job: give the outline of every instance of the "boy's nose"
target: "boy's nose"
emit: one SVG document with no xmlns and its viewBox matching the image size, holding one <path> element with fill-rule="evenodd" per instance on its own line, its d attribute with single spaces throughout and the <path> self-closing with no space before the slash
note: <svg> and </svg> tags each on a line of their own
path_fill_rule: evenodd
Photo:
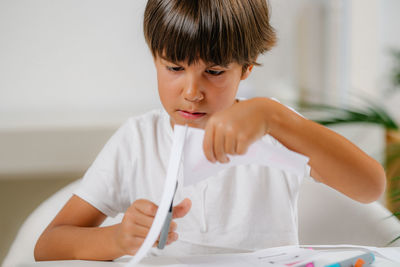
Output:
<svg viewBox="0 0 400 267">
<path fill-rule="evenodd" d="M 202 91 L 200 89 L 198 82 L 193 79 L 188 79 L 188 81 L 183 91 L 183 95 L 186 100 L 193 102 L 198 102 L 204 99 L 204 95 Z"/>
</svg>

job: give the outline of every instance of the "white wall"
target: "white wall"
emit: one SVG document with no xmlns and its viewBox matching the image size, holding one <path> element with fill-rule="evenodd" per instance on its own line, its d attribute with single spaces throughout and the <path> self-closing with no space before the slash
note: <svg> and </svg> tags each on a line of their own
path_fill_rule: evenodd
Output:
<svg viewBox="0 0 400 267">
<path fill-rule="evenodd" d="M 351 13 L 352 15 L 350 28 L 351 37 L 351 41 L 350 45 L 351 49 L 351 90 L 352 90 L 360 94 L 362 93 L 374 96 L 378 95 L 380 90 L 378 82 L 379 76 L 378 58 L 379 56 L 379 31 L 378 27 L 379 17 L 379 8 L 380 0 L 352 0 Z"/>
<path fill-rule="evenodd" d="M 0 0 L 0 127 L 4 128 L 25 125 L 47 125 L 86 123 L 119 120 L 131 113 L 139 112 L 159 105 L 157 94 L 153 64 L 142 35 L 142 20 L 145 1 L 70 0 L 66 1 L 41 0 L 37 1 L 23 0 Z"/>
<path fill-rule="evenodd" d="M 142 31 L 142 22 L 145 0 L 128 1 L 80 0 L 63 1 L 43 0 L 34 1 L 26 0 L 0 0 L 0 129 L 55 127 L 61 126 L 118 124 L 130 115 L 160 106 L 156 89 L 155 72 L 150 54 L 145 44 Z M 259 60 L 265 66 L 255 70 L 251 78 L 240 90 L 240 96 L 268 95 L 289 98 L 296 94 L 294 87 L 296 80 L 294 60 L 295 52 L 294 15 L 297 7 L 292 1 L 272 0 L 272 22 L 278 32 L 279 41 L 277 47 Z"/>
<path fill-rule="evenodd" d="M 239 94 L 244 93 L 243 95 L 247 97 L 258 96 L 272 96 L 281 99 L 292 100 L 298 97 L 299 92 L 296 85 L 297 83 L 297 53 L 298 37 L 296 34 L 296 25 L 299 8 L 303 0 L 298 1 L 284 0 L 270 0 L 271 14 L 271 25 L 275 28 L 277 35 L 277 45 L 270 51 L 259 57 L 258 62 L 262 64 L 262 67 L 255 67 L 252 74 L 246 82 L 242 84 Z"/>
<path fill-rule="evenodd" d="M 391 85 L 388 83 L 390 70 L 393 64 L 391 55 L 389 51 L 392 49 L 400 50 L 400 1 L 396 0 L 380 0 L 379 5 L 378 13 L 379 17 L 378 25 L 379 31 L 379 37 L 378 35 L 380 53 L 379 68 L 381 71 L 382 80 L 381 81 L 387 89 Z"/>
<path fill-rule="evenodd" d="M 42 0 L 0 0 L 0 129 L 65 125 L 118 124 L 130 115 L 160 106 L 156 89 L 155 72 L 150 54 L 144 42 L 142 31 L 142 17 L 146 0 L 129 1 L 81 0 L 62 1 Z M 311 0 L 270 0 L 272 7 L 272 25 L 277 29 L 278 45 L 258 60 L 265 66 L 255 69 L 249 80 L 242 86 L 239 94 L 243 96 L 266 95 L 286 99 L 297 98 L 301 93 L 298 88 L 307 89 L 308 93 L 320 99 L 335 97 L 341 101 L 347 94 L 362 91 L 372 94 L 387 86 L 390 60 L 386 50 L 391 47 L 400 47 L 399 20 L 400 2 L 396 0 L 343 0 L 333 1 Z"/>
<path fill-rule="evenodd" d="M 378 80 L 378 87 L 381 92 L 387 92 L 387 89 L 394 88 L 390 81 L 390 77 L 393 64 L 393 58 L 390 54 L 390 49 L 396 49 L 400 51 L 400 1 L 396 0 L 380 0 L 378 12 L 379 16 L 378 26 L 379 32 L 378 38 L 379 42 L 379 48 L 378 69 L 379 73 Z M 399 88 L 393 93 L 384 95 L 383 100 L 386 103 L 386 107 L 397 120 L 400 125 L 400 88 Z"/>
<path fill-rule="evenodd" d="M 11 162 L 7 149 L 0 149 L 1 170 L 18 171 L 18 166 L 26 166 L 25 171 L 33 170 L 31 163 L 41 160 L 21 146 L 23 138 L 21 132 L 29 136 L 35 131 L 36 143 L 46 147 L 52 145 L 46 139 L 47 133 L 67 129 L 71 132 L 71 143 L 76 144 L 77 154 L 86 149 L 76 133 L 83 133 L 100 129 L 105 137 L 129 116 L 160 106 L 156 88 L 155 71 L 150 54 L 144 40 L 142 30 L 142 18 L 146 0 L 119 0 L 115 1 L 97 0 L 71 0 L 65 1 L 43 0 L 0 0 L 0 138 L 7 147 L 19 151 Z M 315 99 L 340 102 L 349 94 L 358 93 L 360 88 L 371 94 L 386 85 L 389 59 L 383 52 L 387 47 L 400 46 L 400 19 L 398 15 L 400 10 L 400 0 L 341 0 L 336 1 L 314 0 L 269 0 L 272 6 L 272 25 L 277 29 L 278 43 L 274 49 L 258 59 L 264 66 L 255 68 L 252 75 L 240 88 L 239 95 L 249 97 L 257 95 L 272 96 L 285 100 L 311 96 Z M 47 154 L 40 166 L 57 166 L 51 155 L 55 153 L 62 155 L 63 160 L 73 157 L 75 150 L 66 142 L 65 149 L 58 147 L 57 151 L 45 150 Z M 91 162 L 93 155 L 81 160 L 79 168 Z M 24 160 L 26 164 L 15 162 L 19 154 L 28 155 Z M 90 155 L 97 154 L 92 143 Z M 66 161 L 64 170 L 73 166 Z"/>
<path fill-rule="evenodd" d="M 48 172 L 55 173 L 60 172 L 83 171 L 88 167 L 111 133 L 129 116 L 160 106 L 156 88 L 155 71 L 150 54 L 144 40 L 142 30 L 142 19 L 146 0 L 120 0 L 116 1 L 96 0 L 71 0 L 65 1 L 43 0 L 0 0 L 0 175 Z M 265 95 L 288 98 L 295 96 L 296 71 L 295 58 L 296 37 L 294 24 L 297 7 L 291 0 L 272 0 L 272 23 L 277 30 L 279 39 L 278 45 L 271 52 L 259 58 L 264 67 L 256 68 L 250 79 L 240 88 L 239 96 L 250 97 L 257 95 Z"/>
</svg>

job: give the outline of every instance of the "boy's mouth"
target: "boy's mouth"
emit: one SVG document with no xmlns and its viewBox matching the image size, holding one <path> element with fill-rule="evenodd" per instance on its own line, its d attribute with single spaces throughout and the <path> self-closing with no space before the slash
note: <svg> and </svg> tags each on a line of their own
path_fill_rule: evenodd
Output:
<svg viewBox="0 0 400 267">
<path fill-rule="evenodd" d="M 206 113 L 200 112 L 194 112 L 182 110 L 178 110 L 178 112 L 183 118 L 192 120 L 200 118 L 206 115 Z"/>
</svg>

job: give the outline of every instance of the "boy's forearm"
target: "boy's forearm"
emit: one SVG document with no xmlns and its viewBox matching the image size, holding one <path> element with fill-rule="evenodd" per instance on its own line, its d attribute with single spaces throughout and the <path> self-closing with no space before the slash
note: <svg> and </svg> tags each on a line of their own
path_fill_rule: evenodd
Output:
<svg viewBox="0 0 400 267">
<path fill-rule="evenodd" d="M 310 158 L 310 165 L 317 179 L 356 200 L 362 202 L 370 202 L 376 200 L 384 191 L 386 179 L 384 171 L 381 165 L 345 138 L 325 127 L 312 121 L 308 120 L 304 118 L 277 102 L 269 99 L 264 104 L 267 123 L 270 126 L 269 133 L 291 150 L 304 154 Z"/>
<path fill-rule="evenodd" d="M 41 236 L 36 245 L 34 253 L 35 259 L 38 261 L 51 260 L 74 260 L 78 259 L 83 260 L 112 260 L 121 256 L 123 256 L 123 254 L 118 248 L 114 240 L 116 225 L 104 227 L 81 227 L 66 225 L 60 225 L 48 230 Z"/>
</svg>

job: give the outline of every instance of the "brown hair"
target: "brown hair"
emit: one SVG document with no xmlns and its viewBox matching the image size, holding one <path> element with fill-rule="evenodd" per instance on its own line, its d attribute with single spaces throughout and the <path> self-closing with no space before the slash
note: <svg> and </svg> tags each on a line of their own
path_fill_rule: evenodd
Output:
<svg viewBox="0 0 400 267">
<path fill-rule="evenodd" d="M 250 65 L 258 65 L 256 60 L 259 55 L 270 49 L 276 42 L 275 32 L 269 23 L 269 12 L 266 0 L 148 0 L 144 15 L 144 36 L 153 56 L 162 56 L 172 62 L 185 62 L 189 65 L 199 59 L 205 62 L 224 66 L 232 62 L 236 62 L 246 68 Z"/>
</svg>

